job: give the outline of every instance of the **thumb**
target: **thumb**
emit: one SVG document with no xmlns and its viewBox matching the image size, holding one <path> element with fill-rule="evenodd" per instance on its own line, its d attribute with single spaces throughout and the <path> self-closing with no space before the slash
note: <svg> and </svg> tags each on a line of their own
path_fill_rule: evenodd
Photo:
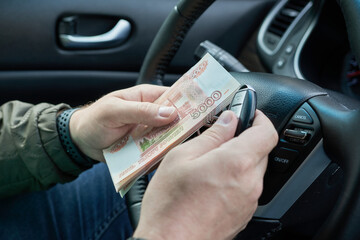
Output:
<svg viewBox="0 0 360 240">
<path fill-rule="evenodd" d="M 178 147 L 178 151 L 183 152 L 192 158 L 198 157 L 218 147 L 222 144 L 233 138 L 234 136 L 237 124 L 237 119 L 235 115 L 232 111 L 224 111 L 220 116 L 213 126 L 208 129 L 203 133 L 199 136 L 183 144 Z"/>
<path fill-rule="evenodd" d="M 162 126 L 168 124 L 174 120 L 177 116 L 177 112 L 175 108 L 171 106 L 164 106 L 148 102 L 123 101 L 125 102 L 121 105 L 123 114 L 117 120 L 124 124 L 144 124 L 152 126 Z"/>
</svg>

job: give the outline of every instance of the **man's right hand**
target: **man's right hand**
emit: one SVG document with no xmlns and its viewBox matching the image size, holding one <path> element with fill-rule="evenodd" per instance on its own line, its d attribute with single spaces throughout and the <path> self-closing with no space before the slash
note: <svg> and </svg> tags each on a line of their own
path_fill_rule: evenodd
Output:
<svg viewBox="0 0 360 240">
<path fill-rule="evenodd" d="M 139 225 L 134 236 L 150 239 L 231 239 L 240 231 L 245 228 L 257 207 L 257 203 L 263 188 L 263 178 L 266 168 L 268 155 L 277 143 L 278 139 L 277 133 L 269 119 L 261 112 L 257 111 L 253 125 L 237 137 L 233 138 L 237 123 L 235 115 L 230 111 L 226 111 L 220 117 L 216 123 L 200 136 L 189 141 L 173 149 L 167 154 L 149 185 L 144 197 Z"/>
</svg>

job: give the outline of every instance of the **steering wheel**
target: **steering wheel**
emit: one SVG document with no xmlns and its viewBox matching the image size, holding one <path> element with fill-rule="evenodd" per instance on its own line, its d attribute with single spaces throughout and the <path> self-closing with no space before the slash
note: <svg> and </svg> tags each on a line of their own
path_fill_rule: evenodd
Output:
<svg viewBox="0 0 360 240">
<path fill-rule="evenodd" d="M 360 229 L 357 225 L 360 221 L 360 146 L 360 103 L 354 100 L 340 102 L 325 90 L 307 81 L 269 74 L 259 73 L 239 73 L 230 73 L 242 84 L 249 84 L 256 90 L 258 97 L 258 108 L 264 112 L 270 119 L 279 133 L 280 140 L 278 145 L 269 156 L 276 156 L 282 150 L 290 146 L 298 152 L 297 163 L 293 163 L 285 178 L 275 178 L 276 174 L 269 169 L 265 176 L 263 195 L 260 199 L 259 206 L 254 216 L 264 220 L 270 226 L 264 233 L 267 237 L 278 230 L 289 221 L 288 212 L 294 211 L 301 212 L 299 201 L 304 193 L 316 185 L 318 178 L 324 178 L 329 183 L 334 177 L 339 172 L 343 172 L 339 178 L 337 185 L 337 198 L 324 223 L 319 225 L 314 239 L 352 239 L 360 234 Z M 181 0 L 175 7 L 165 21 L 156 36 L 145 58 L 137 84 L 147 83 L 161 84 L 167 67 L 179 48 L 186 34 L 193 24 L 215 0 Z M 360 0 L 338 0 L 345 18 L 351 46 L 356 57 L 360 60 Z M 147 185 L 147 177 L 142 177 L 126 195 L 126 199 L 131 222 L 135 230 L 139 219 L 142 199 Z M 301 123 L 295 116 L 305 109 L 313 124 Z M 300 134 L 307 135 L 302 139 L 290 134 Z M 272 159 L 282 160 L 285 158 L 277 157 Z M 242 236 L 254 236 L 250 233 Z M 345 100 L 345 96 L 339 98 Z M 241 235 L 237 238 L 242 239 Z"/>
</svg>

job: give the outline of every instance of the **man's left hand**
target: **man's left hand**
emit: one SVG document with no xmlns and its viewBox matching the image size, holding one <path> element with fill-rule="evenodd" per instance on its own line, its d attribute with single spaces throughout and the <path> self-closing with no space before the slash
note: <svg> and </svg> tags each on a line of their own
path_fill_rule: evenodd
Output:
<svg viewBox="0 0 360 240">
<path fill-rule="evenodd" d="M 152 103 L 158 98 L 169 88 L 151 85 L 140 85 L 134 87 L 113 92 L 103 97 L 88 107 L 84 107 L 76 111 L 72 116 L 70 122 L 70 133 L 73 141 L 81 151 L 89 157 L 95 160 L 104 161 L 102 150 L 110 146 L 119 139 L 128 133 L 135 124 L 143 124 L 151 126 L 162 126 L 170 123 L 176 118 L 177 114 L 174 108 L 159 105 Z"/>
</svg>

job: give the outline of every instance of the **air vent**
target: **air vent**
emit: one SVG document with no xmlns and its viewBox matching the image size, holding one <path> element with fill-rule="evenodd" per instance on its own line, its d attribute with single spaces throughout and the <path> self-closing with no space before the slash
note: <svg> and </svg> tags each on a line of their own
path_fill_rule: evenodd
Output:
<svg viewBox="0 0 360 240">
<path fill-rule="evenodd" d="M 278 36 L 281 38 L 294 20 L 309 2 L 311 0 L 289 0 L 276 15 L 275 17 L 271 23 L 267 31 Z"/>
</svg>

